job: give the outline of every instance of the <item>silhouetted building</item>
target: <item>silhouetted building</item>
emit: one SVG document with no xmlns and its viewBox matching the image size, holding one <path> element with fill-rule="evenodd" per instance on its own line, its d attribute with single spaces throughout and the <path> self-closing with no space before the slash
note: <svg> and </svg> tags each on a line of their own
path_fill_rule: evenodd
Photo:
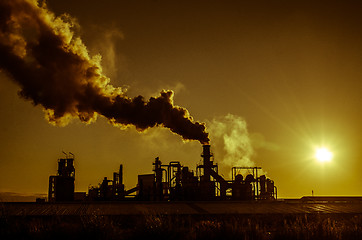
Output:
<svg viewBox="0 0 362 240">
<path fill-rule="evenodd" d="M 70 155 L 66 155 L 66 158 L 62 158 L 58 160 L 58 172 L 56 176 L 49 176 L 49 183 L 48 202 L 74 201 L 75 176 L 74 159 L 74 155 L 70 153 Z"/>
<path fill-rule="evenodd" d="M 74 193 L 75 172 L 74 165 L 74 156 L 66 155 L 66 158 L 58 159 L 58 175 L 49 177 L 49 202 L 70 201 L 80 201 L 84 200 L 93 201 L 119 201 L 126 200 L 149 201 L 196 201 L 200 200 L 204 201 L 225 200 L 247 201 L 254 200 L 273 200 L 277 198 L 277 191 L 273 181 L 268 178 L 264 175 L 259 176 L 258 171 L 261 167 L 232 167 L 232 180 L 227 180 L 218 173 L 218 165 L 214 163 L 213 156 L 210 149 L 210 145 L 203 145 L 203 151 L 201 155 L 203 160 L 201 164 L 197 165 L 196 172 L 190 171 L 187 166 L 183 166 L 177 161 L 173 161 L 168 164 L 162 164 L 159 158 L 155 158 L 153 173 L 138 175 L 138 183 L 136 187 L 126 190 L 123 181 L 123 166 L 120 165 L 119 171 L 113 173 L 113 180 L 104 177 L 101 183 L 96 187 L 89 187 L 87 196 L 85 193 Z"/>
<path fill-rule="evenodd" d="M 100 183 L 98 187 L 91 187 L 88 189 L 88 193 L 87 200 L 94 201 L 108 201 L 121 200 L 124 198 L 125 194 L 123 180 L 123 166 L 121 163 L 119 170 L 119 172 L 114 172 L 113 175 L 113 180 L 111 180 L 106 177 L 105 176 L 101 184 Z"/>
</svg>

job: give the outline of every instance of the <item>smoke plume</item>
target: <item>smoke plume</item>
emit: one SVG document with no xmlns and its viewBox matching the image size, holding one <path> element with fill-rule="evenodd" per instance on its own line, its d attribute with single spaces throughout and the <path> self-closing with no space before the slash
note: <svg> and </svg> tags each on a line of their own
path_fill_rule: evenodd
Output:
<svg viewBox="0 0 362 240">
<path fill-rule="evenodd" d="M 20 96 L 31 101 L 35 105 L 40 105 L 45 109 L 47 119 L 52 123 L 59 125 L 64 125 L 71 119 L 75 117 L 86 123 L 94 121 L 98 115 L 104 116 L 113 124 L 120 127 L 134 126 L 137 130 L 142 131 L 155 126 L 161 126 L 169 129 L 173 132 L 180 135 L 186 140 L 197 140 L 203 143 L 209 142 L 204 123 L 194 122 L 187 109 L 173 105 L 173 92 L 169 90 L 163 90 L 158 97 L 152 97 L 147 101 L 141 96 L 133 98 L 127 97 L 123 89 L 112 86 L 109 79 L 102 73 L 101 56 L 89 56 L 87 49 L 80 38 L 76 36 L 73 30 L 75 22 L 70 16 L 64 15 L 57 17 L 45 7 L 45 3 L 38 7 L 37 0 L 0 0 L 0 67 L 21 87 Z"/>
<path fill-rule="evenodd" d="M 210 133 L 212 143 L 216 159 L 222 159 L 221 165 L 226 170 L 230 171 L 230 167 L 235 166 L 243 166 L 250 167 L 255 166 L 255 163 L 250 159 L 254 152 L 250 140 L 246 122 L 243 118 L 230 114 L 222 117 L 214 118 L 208 125 L 208 129 Z"/>
</svg>

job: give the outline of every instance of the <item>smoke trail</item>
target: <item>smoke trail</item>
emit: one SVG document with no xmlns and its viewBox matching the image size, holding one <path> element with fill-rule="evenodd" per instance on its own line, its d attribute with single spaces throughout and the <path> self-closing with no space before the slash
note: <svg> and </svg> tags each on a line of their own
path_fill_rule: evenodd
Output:
<svg viewBox="0 0 362 240">
<path fill-rule="evenodd" d="M 212 122 L 208 123 L 208 130 L 210 134 L 216 159 L 222 159 L 221 163 L 225 169 L 227 166 L 229 171 L 231 166 L 246 166 L 248 167 L 255 166 L 255 163 L 250 159 L 253 154 L 253 150 L 247 127 L 246 121 L 241 117 L 230 114 L 223 117 L 214 118 Z"/>
<path fill-rule="evenodd" d="M 130 98 L 126 96 L 124 89 L 113 87 L 110 83 L 110 79 L 103 75 L 100 63 L 102 57 L 98 56 L 91 57 L 81 39 L 75 35 L 72 29 L 75 23 L 73 19 L 67 15 L 57 17 L 44 6 L 38 6 L 36 0 L 0 0 L 0 69 L 4 69 L 17 84 L 21 86 L 20 96 L 31 101 L 35 105 L 41 105 L 45 110 L 47 119 L 52 123 L 60 125 L 67 124 L 71 118 L 77 117 L 82 121 L 88 123 L 95 120 L 98 114 L 108 118 L 111 123 L 120 127 L 127 127 L 131 125 L 140 131 L 156 126 L 168 128 L 173 132 L 181 135 L 184 140 L 196 140 L 206 144 L 209 140 L 204 123 L 194 122 L 187 109 L 173 105 L 173 92 L 169 90 L 163 90 L 158 97 L 152 97 L 147 101 L 141 96 Z"/>
</svg>

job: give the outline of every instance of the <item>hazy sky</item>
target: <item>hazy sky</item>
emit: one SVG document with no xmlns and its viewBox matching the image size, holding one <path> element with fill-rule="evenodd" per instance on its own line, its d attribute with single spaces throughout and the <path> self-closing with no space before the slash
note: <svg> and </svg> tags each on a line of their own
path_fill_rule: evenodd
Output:
<svg viewBox="0 0 362 240">
<path fill-rule="evenodd" d="M 275 181 L 279 197 L 299 197 L 310 195 L 313 189 L 315 195 L 362 195 L 362 148 L 362 109 L 361 105 L 362 83 L 362 3 L 358 1 L 132 1 L 115 0 L 94 1 L 47 0 L 48 8 L 58 16 L 65 13 L 76 19 L 78 24 L 73 30 L 81 37 L 91 56 L 101 54 L 104 74 L 110 78 L 113 86 L 128 88 L 127 96 L 132 97 L 143 95 L 147 99 L 158 94 L 163 89 L 175 90 L 174 104 L 188 109 L 195 121 L 205 122 L 210 134 L 211 145 L 216 160 L 223 169 L 223 175 L 228 179 L 228 161 L 241 163 L 231 158 L 247 156 L 249 163 L 262 167 L 269 177 Z M 33 106 L 31 102 L 18 96 L 20 87 L 2 71 L 0 75 L 0 192 L 33 193 L 46 193 L 48 189 L 48 177 L 56 173 L 57 159 L 63 156 L 62 151 L 75 153 L 76 181 L 76 191 L 86 191 L 89 185 L 97 185 L 105 176 L 110 177 L 123 163 L 126 188 L 132 188 L 136 183 L 138 174 L 152 173 L 152 160 L 158 155 L 163 163 L 178 160 L 193 170 L 200 161 L 201 145 L 198 141 L 185 142 L 178 136 L 165 129 L 156 128 L 140 134 L 134 128 L 120 129 L 113 126 L 103 117 L 99 116 L 96 122 L 87 125 L 75 119 L 63 127 L 48 124 L 41 106 Z M 335 154 L 331 162 L 322 164 L 316 161 L 313 157 L 316 146 L 326 146 Z"/>
</svg>

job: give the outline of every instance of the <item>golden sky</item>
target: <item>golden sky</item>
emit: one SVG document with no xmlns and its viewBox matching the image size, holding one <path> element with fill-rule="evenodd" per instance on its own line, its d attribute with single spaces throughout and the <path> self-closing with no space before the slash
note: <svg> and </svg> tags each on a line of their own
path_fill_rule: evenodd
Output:
<svg viewBox="0 0 362 240">
<path fill-rule="evenodd" d="M 313 189 L 315 195 L 361 195 L 362 144 L 362 109 L 361 104 L 362 80 L 362 3 L 358 1 L 133 1 L 116 0 L 96 1 L 47 0 L 48 8 L 57 16 L 66 13 L 78 23 L 72 29 L 82 40 L 90 56 L 101 55 L 103 72 L 113 86 L 128 89 L 126 95 L 131 98 L 142 94 L 146 100 L 153 96 L 158 96 L 162 89 L 174 91 L 174 104 L 186 108 L 195 121 L 206 123 L 215 159 L 227 179 L 231 164 L 253 164 L 261 166 L 278 187 L 278 196 L 284 198 L 310 196 Z M 134 128 L 120 129 L 109 124 L 107 119 L 101 116 L 93 123 L 85 124 L 76 118 L 64 127 L 48 124 L 41 106 L 35 106 L 29 101 L 19 96 L 20 86 L 2 70 L 0 74 L 0 192 L 33 193 L 46 193 L 48 188 L 48 177 L 56 173 L 57 159 L 63 156 L 62 151 L 75 153 L 76 181 L 76 191 L 86 191 L 89 185 L 97 185 L 105 176 L 110 177 L 123 163 L 126 188 L 131 188 L 136 184 L 137 175 L 151 172 L 153 159 L 158 156 L 164 163 L 177 160 L 193 169 L 200 161 L 201 145 L 198 141 L 185 142 L 178 136 L 163 128 L 153 128 L 140 135 Z M 324 146 L 330 149 L 334 155 L 331 162 L 319 163 L 313 157 L 316 146 Z M 62 69 L 61 61 L 56 67 Z"/>
</svg>

